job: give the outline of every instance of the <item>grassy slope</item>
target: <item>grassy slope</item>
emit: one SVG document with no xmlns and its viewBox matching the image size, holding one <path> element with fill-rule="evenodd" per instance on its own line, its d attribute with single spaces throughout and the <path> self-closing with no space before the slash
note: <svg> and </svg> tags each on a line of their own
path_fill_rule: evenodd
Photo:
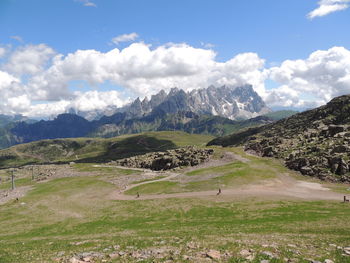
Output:
<svg viewBox="0 0 350 263">
<path fill-rule="evenodd" d="M 240 262 L 238 252 L 244 248 L 253 248 L 258 254 L 256 262 L 265 257 L 258 253 L 269 249 L 261 247 L 264 244 L 276 244 L 281 259 L 271 262 L 283 262 L 283 257 L 295 257 L 300 262 L 310 262 L 300 259 L 309 257 L 321 260 L 328 258 L 336 259 L 340 262 L 348 262 L 335 248 L 329 247 L 329 243 L 346 244 L 350 242 L 350 233 L 348 219 L 350 215 L 350 209 L 344 209 L 344 204 L 333 202 L 262 201 L 252 199 L 243 201 L 227 202 L 218 202 L 214 200 L 188 199 L 178 199 L 143 201 L 114 201 L 109 199 L 109 194 L 116 189 L 112 184 L 104 182 L 102 175 L 56 179 L 52 181 L 35 184 L 30 192 L 19 203 L 13 202 L 0 206 L 0 263 L 19 262 L 51 262 L 61 250 L 66 255 L 87 251 L 101 251 L 118 243 L 124 251 L 129 246 L 140 248 L 159 246 L 159 240 L 170 246 L 184 250 L 188 241 L 199 243 L 201 252 L 208 248 L 230 251 L 234 255 L 230 262 Z M 297 244 L 301 257 L 288 251 L 288 244 Z M 124 176 L 116 170 L 115 176 Z M 277 169 L 284 169 L 273 163 Z M 189 254 L 185 250 L 180 254 Z"/>
<path fill-rule="evenodd" d="M 204 145 L 214 137 L 211 136 L 190 134 L 182 132 L 150 132 L 141 134 L 120 136 L 108 139 L 88 138 L 64 139 L 46 140 L 19 145 L 0 151 L 0 167 L 17 166 L 32 163 L 59 162 L 68 162 L 72 161 L 79 162 L 102 162 L 142 154 L 153 151 L 161 151 L 189 145 Z"/>
<path fill-rule="evenodd" d="M 276 111 L 263 115 L 270 118 L 276 121 L 282 119 L 287 118 L 296 114 L 300 112 L 297 111 L 289 110 L 279 110 L 281 111 Z"/>
<path fill-rule="evenodd" d="M 192 177 L 195 176 L 199 178 L 206 175 L 214 175 L 217 177 L 204 180 L 199 180 L 197 181 L 184 183 L 163 181 L 161 182 L 154 182 L 134 187 L 127 191 L 127 194 L 134 195 L 138 192 L 144 194 L 160 194 L 199 191 L 216 190 L 219 188 L 230 188 L 239 187 L 245 184 L 273 178 L 279 173 L 288 171 L 287 168 L 282 167 L 278 160 L 268 159 L 264 159 L 248 155 L 238 148 L 231 148 L 224 151 L 231 151 L 240 155 L 249 160 L 249 162 L 245 163 L 240 161 L 236 161 L 232 163 L 220 166 L 198 169 L 187 173 L 187 175 Z M 216 148 L 216 155 L 220 155 L 222 149 Z"/>
</svg>

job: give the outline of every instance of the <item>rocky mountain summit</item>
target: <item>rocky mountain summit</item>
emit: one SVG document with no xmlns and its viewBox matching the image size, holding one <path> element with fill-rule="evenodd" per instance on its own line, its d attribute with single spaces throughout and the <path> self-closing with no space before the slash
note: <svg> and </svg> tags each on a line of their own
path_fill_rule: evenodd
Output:
<svg viewBox="0 0 350 263">
<path fill-rule="evenodd" d="M 197 114 L 205 114 L 224 117 L 234 120 L 239 119 L 248 119 L 265 114 L 271 111 L 266 105 L 260 96 L 256 93 L 251 85 L 247 85 L 239 87 L 227 86 L 226 85 L 219 87 L 211 86 L 207 88 L 193 90 L 190 92 L 185 92 L 184 90 L 176 88 L 171 89 L 168 94 L 163 90 L 157 94 L 152 96 L 150 100 L 147 97 L 142 101 L 138 98 L 132 103 L 118 110 L 120 112 L 124 112 L 131 118 L 144 116 L 150 114 L 161 114 L 168 113 L 172 114 L 181 111 L 190 111 Z"/>
<path fill-rule="evenodd" d="M 324 106 L 295 115 L 272 124 L 250 129 L 228 136 L 216 139 L 209 143 L 209 145 L 244 145 L 246 151 L 250 151 L 262 156 L 282 158 L 288 168 L 299 171 L 303 174 L 316 177 L 325 180 L 344 182 L 350 182 L 350 95 L 345 95 L 334 99 Z"/>
</svg>

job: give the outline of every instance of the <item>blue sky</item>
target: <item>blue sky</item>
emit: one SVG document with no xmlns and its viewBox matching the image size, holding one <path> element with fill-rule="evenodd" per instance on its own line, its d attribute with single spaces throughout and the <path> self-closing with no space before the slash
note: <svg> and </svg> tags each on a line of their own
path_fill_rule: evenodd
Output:
<svg viewBox="0 0 350 263">
<path fill-rule="evenodd" d="M 306 18 L 306 14 L 317 7 L 317 2 L 310 0 L 267 0 L 263 1 L 259 0 L 205 0 L 130 0 L 126 1 L 114 0 L 95 0 L 97 7 L 86 7 L 81 2 L 72 0 L 1 0 L 0 5 L 0 19 L 1 43 L 20 44 L 10 40 L 10 36 L 21 36 L 25 43 L 45 43 L 62 53 L 73 52 L 78 49 L 94 49 L 105 51 L 110 49 L 110 40 L 115 36 L 136 31 L 145 42 L 157 45 L 169 42 L 179 43 L 184 42 L 194 46 L 201 47 L 201 42 L 213 44 L 220 60 L 230 59 L 235 54 L 243 52 L 255 52 L 270 62 L 280 62 L 286 59 L 293 59 L 304 58 L 314 51 L 320 49 L 327 49 L 334 46 L 341 46 L 350 47 L 350 36 L 347 32 L 350 25 L 350 10 L 335 13 L 328 16 L 311 20 Z"/>
<path fill-rule="evenodd" d="M 306 78 L 304 83 L 309 83 L 304 92 L 293 89 L 300 81 L 301 76 L 286 81 L 282 75 L 289 70 L 298 71 L 298 59 L 306 60 L 315 51 L 328 51 L 322 57 L 339 56 L 341 61 L 346 60 L 350 42 L 349 26 L 350 18 L 349 0 L 267 0 L 263 1 L 259 0 L 200 0 L 130 0 L 126 1 L 112 0 L 0 0 L 0 46 L 7 50 L 2 57 L 2 70 L 10 75 L 6 78 L 16 78 L 25 91 L 31 93 L 28 80 L 41 74 L 51 66 L 51 56 L 62 54 L 62 60 L 70 53 L 74 54 L 79 50 L 95 50 L 104 54 L 116 48 L 121 51 L 136 42 L 148 45 L 151 51 L 162 46 L 167 47 L 167 43 L 184 44 L 197 50 L 210 50 L 216 54 L 214 61 L 224 63 L 238 55 L 252 52 L 265 62 L 260 71 L 269 70 L 273 67 L 281 67 L 263 80 L 266 91 L 283 86 L 273 94 L 265 94 L 267 101 L 274 105 L 291 107 L 294 102 L 296 106 L 307 106 L 319 104 L 334 96 L 347 91 L 348 83 L 343 84 L 343 79 L 347 80 L 349 69 L 341 63 L 338 68 L 343 68 L 341 79 L 341 87 L 323 97 L 309 96 L 315 90 L 307 87 L 318 84 Z M 78 73 L 76 79 L 70 78 L 64 84 L 66 97 L 62 94 L 55 99 L 51 96 L 36 96 L 29 94 L 26 102 L 32 105 L 47 101 L 71 100 L 78 95 L 67 96 L 69 92 L 85 92 L 87 87 L 100 92 L 111 90 L 120 90 L 129 85 L 131 89 L 120 95 L 120 104 L 128 97 L 148 95 L 137 92 L 131 87 L 131 83 L 119 82 L 115 79 L 92 80 L 80 77 Z M 50 58 L 39 60 L 46 62 L 37 70 L 28 72 L 16 70 L 7 65 L 16 50 L 35 46 L 41 44 L 54 51 L 47 51 Z M 116 45 L 111 40 L 117 36 L 134 33 L 139 36 L 132 41 L 121 42 Z M 279 100 L 281 96 L 285 98 L 288 92 L 301 100 L 278 105 L 272 98 Z M 336 4 L 339 11 L 322 11 L 312 19 L 306 16 L 319 7 L 333 8 Z M 287 60 L 293 60 L 296 64 L 283 67 L 282 63 Z M 84 84 L 85 90 L 78 86 L 79 81 Z M 334 47 L 342 47 L 342 50 L 335 50 Z M 261 87 L 255 90 L 264 92 Z M 179 82 L 168 82 L 175 85 Z M 147 93 L 153 93 L 148 88 Z M 303 101 L 305 97 L 309 101 Z"/>
</svg>

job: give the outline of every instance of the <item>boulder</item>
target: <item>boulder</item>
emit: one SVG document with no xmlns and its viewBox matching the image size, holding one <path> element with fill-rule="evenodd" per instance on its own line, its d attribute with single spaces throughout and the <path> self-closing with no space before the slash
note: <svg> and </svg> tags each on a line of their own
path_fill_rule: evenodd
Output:
<svg viewBox="0 0 350 263">
<path fill-rule="evenodd" d="M 219 260 L 221 257 L 221 253 L 219 251 L 215 250 L 210 250 L 210 251 L 206 253 L 206 256 L 210 258 L 215 260 Z"/>
</svg>

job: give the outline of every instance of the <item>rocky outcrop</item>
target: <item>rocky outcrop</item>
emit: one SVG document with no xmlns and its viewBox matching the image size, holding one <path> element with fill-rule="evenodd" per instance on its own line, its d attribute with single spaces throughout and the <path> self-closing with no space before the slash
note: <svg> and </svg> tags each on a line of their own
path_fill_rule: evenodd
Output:
<svg viewBox="0 0 350 263">
<path fill-rule="evenodd" d="M 178 167 L 189 166 L 194 166 L 204 162 L 208 160 L 213 153 L 213 149 L 202 149 L 195 147 L 191 146 L 189 147 L 176 149 L 163 152 L 155 152 L 133 157 L 115 161 L 111 163 L 114 164 L 128 167 L 149 169 L 157 171 L 173 169 Z"/>
<path fill-rule="evenodd" d="M 246 131 L 216 140 L 210 144 L 217 144 L 225 146 L 230 145 L 244 145 L 245 150 L 266 157 L 273 157 L 284 159 L 287 167 L 293 170 L 300 171 L 302 174 L 315 177 L 325 180 L 341 182 L 350 182 L 350 95 L 335 98 L 326 105 L 316 109 L 304 112 L 268 125 Z"/>
</svg>

